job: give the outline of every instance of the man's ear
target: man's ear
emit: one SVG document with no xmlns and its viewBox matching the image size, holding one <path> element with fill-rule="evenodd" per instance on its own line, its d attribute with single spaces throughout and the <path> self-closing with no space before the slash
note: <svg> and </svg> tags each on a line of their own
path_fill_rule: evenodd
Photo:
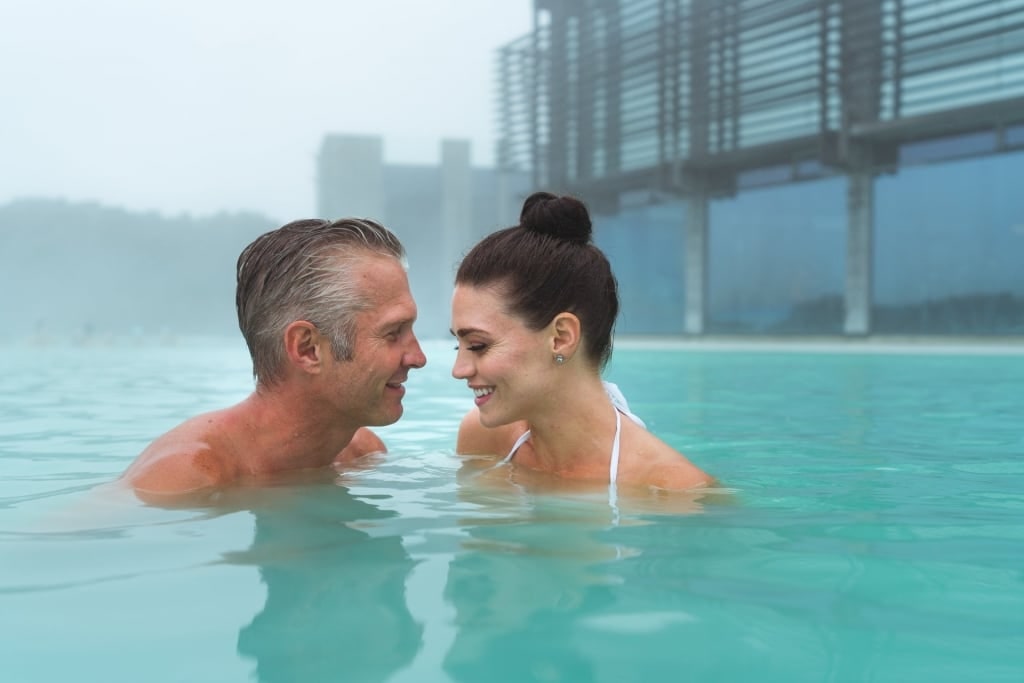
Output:
<svg viewBox="0 0 1024 683">
<path fill-rule="evenodd" d="M 575 314 L 568 312 L 562 312 L 555 316 L 550 326 L 552 333 L 552 355 L 562 355 L 567 361 L 577 352 L 581 339 L 581 322 Z"/>
<path fill-rule="evenodd" d="M 290 363 L 310 373 L 319 373 L 321 369 L 323 360 L 323 354 L 328 351 L 328 341 L 312 323 L 302 320 L 291 322 L 285 329 L 284 336 L 285 352 Z"/>
</svg>

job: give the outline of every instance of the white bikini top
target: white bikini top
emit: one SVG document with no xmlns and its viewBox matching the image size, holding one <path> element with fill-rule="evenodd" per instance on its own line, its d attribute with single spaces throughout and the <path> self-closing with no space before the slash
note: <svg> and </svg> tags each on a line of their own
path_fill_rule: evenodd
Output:
<svg viewBox="0 0 1024 683">
<path fill-rule="evenodd" d="M 608 495 L 609 495 L 609 505 L 612 511 L 612 526 L 618 526 L 620 519 L 620 514 L 617 502 L 617 490 L 616 483 L 620 452 L 621 413 L 637 424 L 646 429 L 645 423 L 637 416 L 630 411 L 625 397 L 614 383 L 603 381 L 602 383 L 615 409 L 616 421 L 616 428 L 613 440 L 610 463 Z M 522 445 L 530 437 L 531 433 L 528 429 L 515 442 L 508 455 L 493 467 L 497 467 L 509 463 Z M 616 547 L 618 557 L 619 548 Z"/>
<path fill-rule="evenodd" d="M 637 416 L 630 412 L 627 401 L 624 396 L 615 384 L 607 381 L 602 383 L 615 409 L 616 423 L 616 428 L 612 446 L 610 463 L 609 480 L 611 487 L 616 483 L 620 452 L 620 439 L 621 425 L 620 412 L 642 427 L 646 427 L 644 422 Z M 527 429 L 515 442 L 509 453 L 499 464 L 506 464 L 510 462 L 517 451 L 532 433 Z"/>
</svg>

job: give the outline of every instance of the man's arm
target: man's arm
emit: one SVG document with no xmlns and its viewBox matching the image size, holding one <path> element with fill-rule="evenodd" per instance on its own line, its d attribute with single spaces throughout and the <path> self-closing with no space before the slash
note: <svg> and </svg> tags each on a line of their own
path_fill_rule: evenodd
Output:
<svg viewBox="0 0 1024 683">
<path fill-rule="evenodd" d="M 357 430 L 347 446 L 339 453 L 334 462 L 337 464 L 344 464 L 373 453 L 382 453 L 387 451 L 385 444 L 374 432 L 367 428 L 363 427 Z"/>
</svg>

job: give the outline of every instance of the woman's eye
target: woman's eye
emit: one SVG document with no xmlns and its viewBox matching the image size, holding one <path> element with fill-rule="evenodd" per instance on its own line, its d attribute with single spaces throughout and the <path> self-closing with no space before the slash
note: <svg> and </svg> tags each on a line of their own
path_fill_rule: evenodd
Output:
<svg viewBox="0 0 1024 683">
<path fill-rule="evenodd" d="M 468 343 L 465 345 L 465 349 L 471 352 L 481 352 L 487 349 L 487 343 Z M 460 344 L 456 344 L 454 348 L 455 351 L 459 351 L 462 347 Z"/>
</svg>

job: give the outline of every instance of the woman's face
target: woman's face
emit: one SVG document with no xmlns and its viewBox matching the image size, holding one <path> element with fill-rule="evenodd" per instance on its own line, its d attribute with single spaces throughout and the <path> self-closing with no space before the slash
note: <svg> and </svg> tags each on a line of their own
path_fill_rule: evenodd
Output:
<svg viewBox="0 0 1024 683">
<path fill-rule="evenodd" d="M 548 333 L 528 329 L 520 318 L 507 312 L 505 306 L 505 298 L 500 288 L 457 285 L 453 294 L 451 331 L 458 340 L 457 355 L 452 371 L 453 378 L 465 380 L 472 391 L 484 426 L 494 427 L 529 418 L 530 412 L 541 407 L 550 393 L 555 377 Z"/>
</svg>

